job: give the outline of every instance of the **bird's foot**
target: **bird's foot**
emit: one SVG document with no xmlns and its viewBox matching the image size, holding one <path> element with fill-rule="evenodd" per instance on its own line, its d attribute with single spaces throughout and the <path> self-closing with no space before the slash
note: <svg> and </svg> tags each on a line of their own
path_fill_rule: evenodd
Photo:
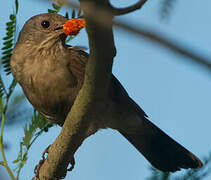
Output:
<svg viewBox="0 0 211 180">
<path fill-rule="evenodd" d="M 73 156 L 70 162 L 71 166 L 71 167 L 66 170 L 68 171 L 72 171 L 74 168 L 75 164 L 75 160 L 74 156 Z"/>
</svg>

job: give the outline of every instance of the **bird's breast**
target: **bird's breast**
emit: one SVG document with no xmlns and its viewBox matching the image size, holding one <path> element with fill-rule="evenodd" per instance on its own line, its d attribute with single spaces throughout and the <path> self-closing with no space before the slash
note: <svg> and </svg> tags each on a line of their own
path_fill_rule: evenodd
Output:
<svg viewBox="0 0 211 180">
<path fill-rule="evenodd" d="M 73 75 L 66 67 L 65 65 L 53 64 L 49 62 L 39 63 L 34 62 L 33 64 L 29 65 L 25 64 L 23 70 L 23 79 L 20 83 L 23 89 L 25 94 L 33 106 L 48 119 L 51 121 L 63 121 L 70 109 L 72 105 L 79 90 L 77 79 Z M 55 122 L 58 124 L 63 124 L 60 122 Z"/>
</svg>

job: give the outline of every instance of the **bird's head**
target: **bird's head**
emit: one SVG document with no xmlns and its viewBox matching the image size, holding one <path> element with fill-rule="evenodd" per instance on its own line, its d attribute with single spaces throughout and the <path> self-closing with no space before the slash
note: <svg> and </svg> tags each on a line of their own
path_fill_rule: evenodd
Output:
<svg viewBox="0 0 211 180">
<path fill-rule="evenodd" d="M 42 48 L 46 47 L 50 47 L 57 42 L 60 41 L 64 42 L 66 38 L 66 36 L 63 30 L 63 26 L 67 21 L 68 19 L 60 15 L 56 14 L 53 14 L 47 13 L 45 14 L 41 14 L 31 17 L 25 24 L 21 31 L 18 39 L 18 43 L 24 44 L 27 46 L 31 47 L 31 45 L 35 45 Z"/>
</svg>

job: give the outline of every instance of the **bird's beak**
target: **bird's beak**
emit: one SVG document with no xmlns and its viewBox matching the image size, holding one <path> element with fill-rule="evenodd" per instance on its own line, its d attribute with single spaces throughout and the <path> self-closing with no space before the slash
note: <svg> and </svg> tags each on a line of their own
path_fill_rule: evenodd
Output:
<svg viewBox="0 0 211 180">
<path fill-rule="evenodd" d="M 64 42 L 65 42 L 67 36 L 64 32 L 63 29 L 63 25 L 60 25 L 56 27 L 55 26 L 54 30 L 58 36 L 59 33 L 59 36 L 63 43 Z"/>
<path fill-rule="evenodd" d="M 58 30 L 63 29 L 63 25 L 57 27 L 53 30 Z"/>
</svg>

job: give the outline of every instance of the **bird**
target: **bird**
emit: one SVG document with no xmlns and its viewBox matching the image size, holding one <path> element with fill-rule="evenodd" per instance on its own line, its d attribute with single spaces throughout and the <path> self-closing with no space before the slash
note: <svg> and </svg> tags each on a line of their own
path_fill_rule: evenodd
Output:
<svg viewBox="0 0 211 180">
<path fill-rule="evenodd" d="M 67 36 L 61 27 L 68 21 L 64 16 L 57 14 L 44 13 L 33 16 L 24 24 L 14 48 L 10 63 L 13 76 L 18 82 L 22 88 L 25 95 L 34 108 L 42 114 L 47 119 L 52 123 L 62 126 L 83 84 L 85 73 L 85 68 L 89 58 L 89 54 L 82 50 L 66 44 L 65 41 Z M 199 158 L 177 142 L 149 120 L 148 116 L 128 94 L 116 77 L 112 74 L 110 79 L 110 83 L 108 91 L 108 108 L 104 109 L 107 115 L 103 121 L 90 120 L 90 126 L 96 130 L 100 129 L 109 128 L 117 130 L 156 168 L 164 172 L 174 172 L 181 169 L 196 168 L 202 167 L 203 165 Z"/>
</svg>

